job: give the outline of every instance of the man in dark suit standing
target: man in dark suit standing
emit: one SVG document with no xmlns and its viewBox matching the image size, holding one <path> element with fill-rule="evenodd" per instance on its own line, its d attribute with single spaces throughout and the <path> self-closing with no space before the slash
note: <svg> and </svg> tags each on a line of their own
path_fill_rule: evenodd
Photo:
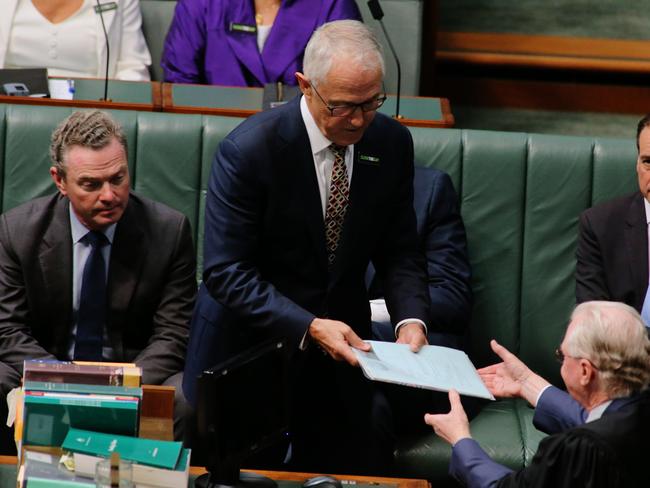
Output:
<svg viewBox="0 0 650 488">
<path fill-rule="evenodd" d="M 410 134 L 400 123 L 375 112 L 384 101 L 383 82 L 384 65 L 378 42 L 368 28 L 356 21 L 329 22 L 315 32 L 305 51 L 304 72 L 296 75 L 303 96 L 283 106 L 248 118 L 221 143 L 215 157 L 207 195 L 204 282 L 192 323 L 184 387 L 189 400 L 194 398 L 195 377 L 204 368 L 264 338 L 278 335 L 287 338 L 293 348 L 292 429 L 292 461 L 295 468 L 322 471 L 354 472 L 387 469 L 392 455 L 392 432 L 389 408 L 380 391 L 363 377 L 351 347 L 369 350 L 362 338 L 370 338 L 370 313 L 364 275 L 371 258 L 384 279 L 387 304 L 392 316 L 398 342 L 409 344 L 415 352 L 426 342 L 426 323 L 429 305 L 423 256 L 418 249 L 413 201 L 413 149 Z"/>
<path fill-rule="evenodd" d="M 580 227 L 577 250 L 576 283 L 576 297 L 578 303 L 591 300 L 611 300 L 624 302 L 640 312 L 646 325 L 650 325 L 650 301 L 647 297 L 649 274 L 648 223 L 650 220 L 650 114 L 640 120 L 637 129 L 637 140 L 638 156 L 636 169 L 640 191 L 593 207 L 585 211 L 580 217 Z"/>
<path fill-rule="evenodd" d="M 562 343 L 556 353 L 562 363 L 561 374 L 569 393 L 562 392 L 528 369 L 526 365 L 493 340 L 492 347 L 504 362 L 479 370 L 490 391 L 499 397 L 523 397 L 536 407 L 534 422 L 538 428 L 548 427 L 557 433 L 543 440 L 529 466 L 516 472 L 494 462 L 471 437 L 468 423 L 457 392 L 450 392 L 451 411 L 445 415 L 425 415 L 425 421 L 442 437 L 453 446 L 449 473 L 471 488 L 497 487 L 636 487 L 647 486 L 645 446 L 650 432 L 650 341 L 640 316 L 633 308 L 618 302 L 586 302 L 576 307 Z M 573 402 L 577 402 L 585 415 L 578 417 Z"/>
<path fill-rule="evenodd" d="M 188 325 L 196 292 L 194 248 L 188 218 L 169 207 L 131 193 L 125 136 L 120 126 L 105 112 L 74 112 L 53 132 L 50 150 L 52 165 L 50 174 L 58 190 L 57 194 L 32 200 L 3 214 L 0 219 L 0 359 L 3 364 L 1 383 L 4 391 L 19 384 L 23 360 L 37 358 L 50 359 L 134 362 L 143 369 L 143 382 L 149 384 L 171 384 L 180 386 L 188 335 Z"/>
</svg>

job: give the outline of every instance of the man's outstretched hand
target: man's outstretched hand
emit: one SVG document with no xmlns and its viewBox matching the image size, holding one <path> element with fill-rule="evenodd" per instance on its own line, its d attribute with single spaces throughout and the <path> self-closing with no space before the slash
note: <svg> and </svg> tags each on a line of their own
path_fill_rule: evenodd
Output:
<svg viewBox="0 0 650 488">
<path fill-rule="evenodd" d="M 332 320 L 315 318 L 310 325 L 309 330 L 309 334 L 312 340 L 316 342 L 322 349 L 334 359 L 338 361 L 345 361 L 354 366 L 358 366 L 359 364 L 356 356 L 352 350 L 352 347 L 366 352 L 371 349 L 370 345 L 363 341 L 348 325 L 343 322 Z"/>
</svg>

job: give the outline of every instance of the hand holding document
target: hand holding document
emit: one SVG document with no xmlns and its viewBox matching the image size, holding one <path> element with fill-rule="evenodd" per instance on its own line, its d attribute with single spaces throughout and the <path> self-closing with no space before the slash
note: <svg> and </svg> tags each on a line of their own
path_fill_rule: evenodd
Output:
<svg viewBox="0 0 650 488">
<path fill-rule="evenodd" d="M 425 346 L 417 353 L 413 353 L 406 344 L 400 344 L 376 341 L 367 341 L 372 347 L 371 351 L 365 352 L 353 348 L 365 376 L 371 380 L 392 383 L 438 391 L 448 391 L 455 388 L 460 394 L 495 400 L 483 383 L 474 366 L 467 355 L 462 351 L 450 348 L 438 346 Z"/>
</svg>

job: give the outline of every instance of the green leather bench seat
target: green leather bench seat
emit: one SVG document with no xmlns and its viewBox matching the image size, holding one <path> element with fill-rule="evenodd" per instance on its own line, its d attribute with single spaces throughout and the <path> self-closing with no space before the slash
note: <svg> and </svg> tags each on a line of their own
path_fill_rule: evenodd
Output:
<svg viewBox="0 0 650 488">
<path fill-rule="evenodd" d="M 471 434 L 494 460 L 515 470 L 526 466 L 536 451 L 539 443 L 545 435 L 533 427 L 532 420 L 534 410 L 523 400 L 507 399 L 488 403 L 471 422 Z M 430 434 L 411 436 L 399 442 L 395 455 L 397 473 L 404 477 L 429 479 L 434 482 L 436 488 L 444 486 L 456 486 L 456 483 L 447 476 L 448 466 L 451 454 L 451 446 L 430 432 Z"/>
<path fill-rule="evenodd" d="M 538 372 L 560 386 L 559 367 L 553 356 L 574 303 L 575 248 L 579 213 L 595 203 L 636 189 L 634 141 L 449 129 L 412 128 L 417 164 L 443 169 L 450 174 L 458 193 L 468 238 L 469 253 L 473 271 L 474 308 L 468 338 L 470 356 L 478 367 L 495 361 L 488 344 L 493 337 L 514 352 Z M 192 222 L 200 262 L 196 277 L 200 276 L 205 193 L 212 157 L 218 143 L 241 119 L 211 116 L 115 111 L 114 116 L 123 124 L 129 140 L 129 158 L 134 190 L 183 211 Z M 6 210 L 32 198 L 55 191 L 49 177 L 48 143 L 51 131 L 72 109 L 0 104 L 0 210 Z M 472 422 L 472 433 L 496 460 L 516 469 L 529 462 L 542 436 L 531 426 L 532 409 L 519 400 L 491 401 Z M 427 478 L 441 486 L 448 482 L 446 475 L 450 449 L 432 433 L 400 440 L 395 460 L 401 476 Z"/>
</svg>

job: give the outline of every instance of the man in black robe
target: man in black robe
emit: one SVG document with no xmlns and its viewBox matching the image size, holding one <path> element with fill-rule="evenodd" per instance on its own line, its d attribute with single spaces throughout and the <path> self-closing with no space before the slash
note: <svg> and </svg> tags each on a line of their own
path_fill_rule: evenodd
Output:
<svg viewBox="0 0 650 488">
<path fill-rule="evenodd" d="M 634 487 L 649 486 L 646 472 L 647 440 L 650 436 L 650 342 L 644 324 L 636 311 L 627 305 L 614 302 L 586 302 L 576 307 L 562 343 L 556 353 L 562 363 L 561 374 L 568 391 L 565 398 L 506 349 L 492 340 L 492 349 L 504 361 L 478 371 L 494 396 L 526 398 L 539 409 L 541 399 L 546 395 L 545 418 L 555 417 L 555 422 L 546 422 L 550 426 L 575 426 L 544 439 L 530 465 L 517 473 L 494 462 L 471 437 L 468 422 L 457 392 L 450 391 L 451 412 L 441 415 L 425 415 L 425 421 L 443 438 L 453 446 L 449 474 L 470 487 Z M 572 405 L 576 400 L 583 410 L 579 413 Z"/>
</svg>

